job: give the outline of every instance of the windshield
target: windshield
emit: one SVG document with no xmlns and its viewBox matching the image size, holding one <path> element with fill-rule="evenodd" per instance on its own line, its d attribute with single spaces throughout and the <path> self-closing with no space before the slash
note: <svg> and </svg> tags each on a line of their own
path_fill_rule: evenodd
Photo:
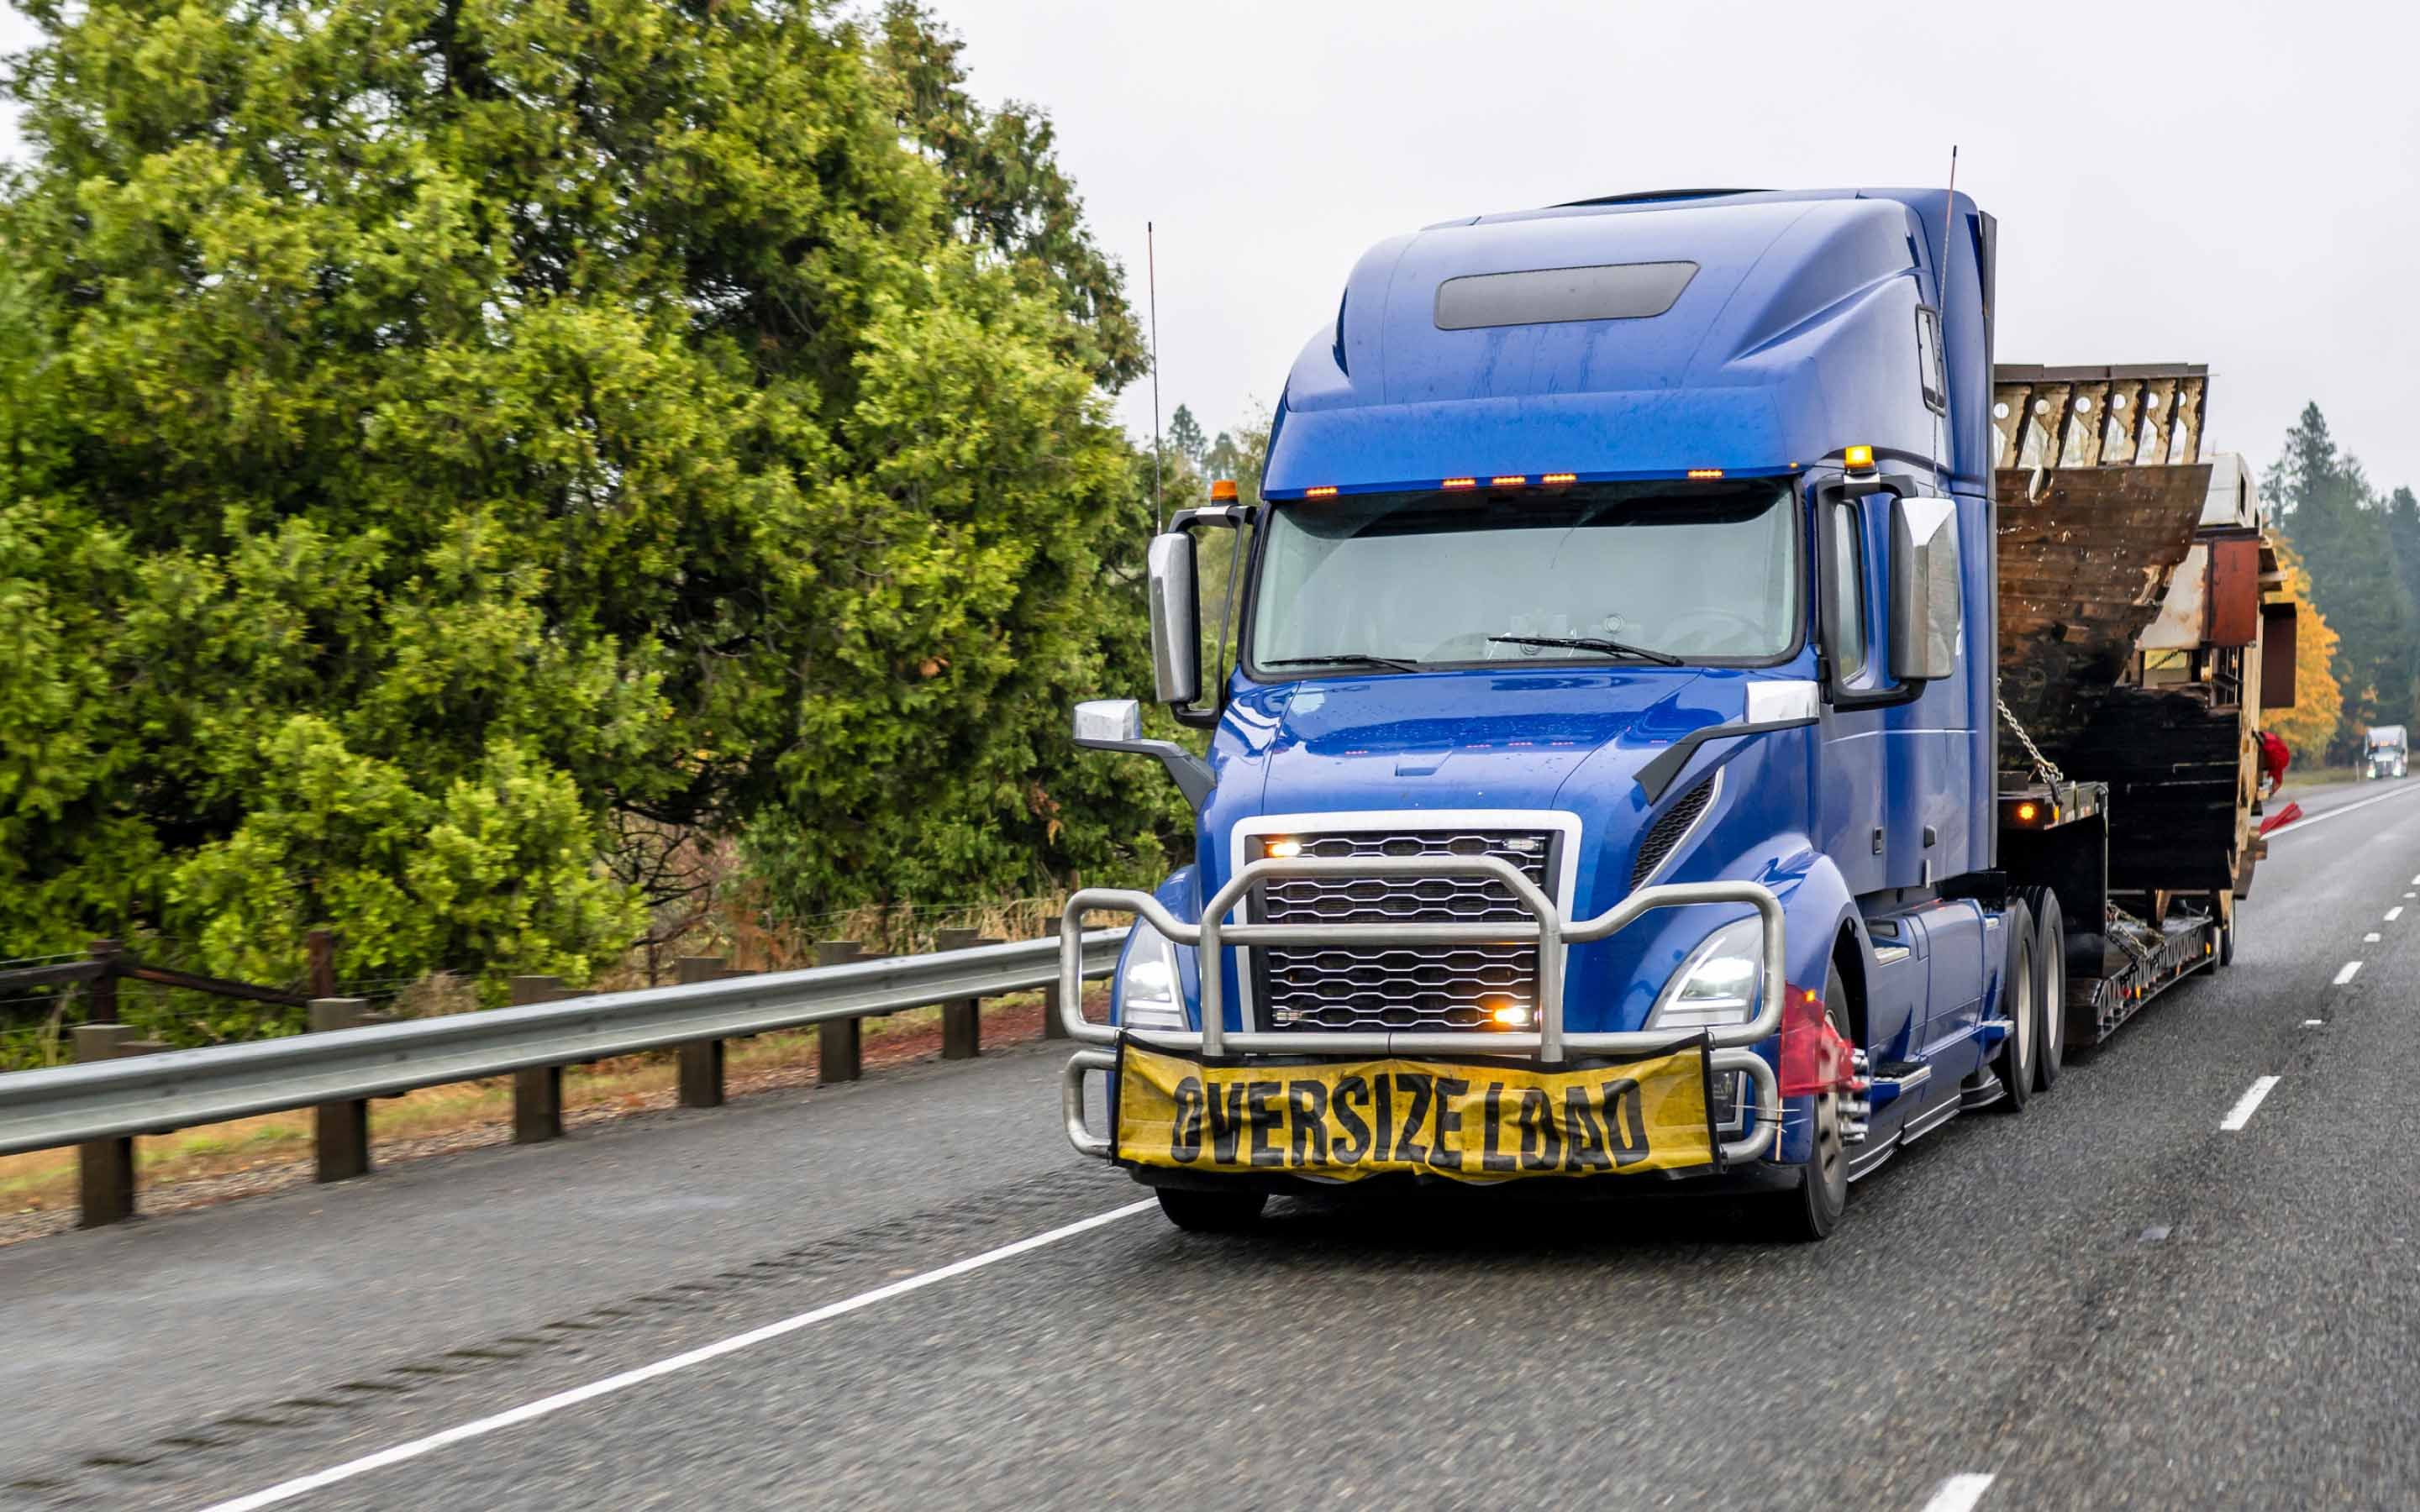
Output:
<svg viewBox="0 0 2420 1512">
<path fill-rule="evenodd" d="M 1277 504 L 1268 509 L 1250 655 L 1258 667 L 1376 660 L 1435 663 L 1680 657 L 1690 662 L 1772 660 L 1798 641 L 1796 527 L 1785 483 L 1592 484 L 1555 490 L 1419 492 Z M 1536 640 L 1582 640 L 1584 645 L 1537 645 Z"/>
</svg>

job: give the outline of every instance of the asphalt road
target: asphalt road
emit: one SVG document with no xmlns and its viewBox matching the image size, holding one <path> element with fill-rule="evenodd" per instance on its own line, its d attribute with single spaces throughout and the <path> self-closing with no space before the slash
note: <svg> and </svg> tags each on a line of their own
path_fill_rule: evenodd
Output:
<svg viewBox="0 0 2420 1512">
<path fill-rule="evenodd" d="M 1056 1048 L 630 1123 L 546 1148 L 480 1151 L 374 1178 L 0 1250 L 0 1501 L 40 1506 L 484 1507 L 1083 1504 L 1972 1507 L 2412 1506 L 2420 1495 L 2420 1168 L 2400 1128 L 2420 1080 L 2420 782 L 2297 794 L 2310 817 L 2279 836 L 2242 917 L 2236 964 L 2172 991 L 2021 1116 L 1964 1116 L 1856 1186 L 1843 1230 L 1820 1247 L 1747 1242 L 1720 1204 L 1518 1207 L 1452 1193 L 1384 1206 L 1282 1204 L 1258 1236 L 1202 1240 L 1167 1227 L 1122 1175 L 1069 1153 L 1056 1130 Z"/>
</svg>

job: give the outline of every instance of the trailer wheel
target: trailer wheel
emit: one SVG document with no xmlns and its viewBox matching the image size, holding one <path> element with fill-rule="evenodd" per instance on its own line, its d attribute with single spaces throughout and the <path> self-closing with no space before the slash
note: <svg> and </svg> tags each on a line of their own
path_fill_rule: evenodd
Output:
<svg viewBox="0 0 2420 1512">
<path fill-rule="evenodd" d="M 1798 1184 L 1790 1190 L 1758 1197 L 1766 1207 L 1773 1237 L 1786 1242 L 1816 1242 L 1828 1237 L 1838 1225 L 1847 1201 L 1848 1164 L 1838 1091 L 1819 1094 L 1814 1100 L 1814 1147 L 1809 1163 L 1800 1168 Z M 1836 964 L 1828 969 L 1825 990 L 1826 1013 L 1834 1028 L 1845 1039 L 1853 1039 L 1845 986 Z"/>
<path fill-rule="evenodd" d="M 2007 954 L 2003 980 L 2003 1014 L 2011 1026 L 1991 1065 L 2006 1091 L 2002 1106 L 2010 1114 L 2021 1113 L 2031 1097 L 2036 1071 L 2040 992 L 2034 962 L 2034 932 L 2031 913 L 2023 901 L 2012 901 L 2006 921 Z"/>
<path fill-rule="evenodd" d="M 1155 1192 L 1164 1216 L 1182 1230 L 1204 1233 L 1233 1233 L 1255 1227 L 1267 1202 L 1266 1193 L 1187 1190 L 1162 1187 Z"/>
<path fill-rule="evenodd" d="M 2038 1027 L 2034 1088 L 2046 1093 L 2053 1088 L 2063 1067 L 2066 1017 L 2067 952 L 2065 944 L 2063 912 L 2055 892 L 2047 887 L 2031 887 L 2021 894 L 2035 918 L 2035 959 Z"/>
</svg>

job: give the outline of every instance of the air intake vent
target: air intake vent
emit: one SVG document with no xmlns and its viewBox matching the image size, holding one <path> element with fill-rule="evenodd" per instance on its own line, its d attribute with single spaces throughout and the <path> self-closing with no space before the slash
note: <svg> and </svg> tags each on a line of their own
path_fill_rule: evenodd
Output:
<svg viewBox="0 0 2420 1512">
<path fill-rule="evenodd" d="M 1705 811 L 1714 795 L 1714 779 L 1707 778 L 1683 795 L 1651 826 L 1644 840 L 1631 877 L 1631 887 L 1634 890 L 1645 885 Z"/>
</svg>

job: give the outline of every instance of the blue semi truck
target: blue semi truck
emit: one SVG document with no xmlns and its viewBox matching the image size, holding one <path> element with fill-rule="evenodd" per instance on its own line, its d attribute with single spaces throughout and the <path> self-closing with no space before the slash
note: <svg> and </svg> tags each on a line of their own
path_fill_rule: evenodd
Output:
<svg viewBox="0 0 2420 1512">
<path fill-rule="evenodd" d="M 1849 1183 L 1966 1108 L 2019 1108 L 2055 1081 L 2069 1044 L 2101 1038 L 2170 982 L 2224 964 L 2257 853 L 2256 711 L 2291 702 L 2291 615 L 2243 469 L 2218 501 L 2199 448 L 2207 375 L 2200 367 L 1993 368 L 1994 223 L 1965 197 L 1936 190 L 1674 191 L 1456 220 L 1378 244 L 1293 369 L 1275 417 L 1258 502 L 1221 488 L 1152 542 L 1148 568 L 1157 698 L 1210 733 L 1206 756 L 1145 735 L 1135 700 L 1079 704 L 1078 744 L 1157 757 L 1197 810 L 1197 857 L 1152 893 L 1086 889 L 1068 902 L 1061 990 L 1068 1137 L 1154 1187 L 1169 1218 L 1191 1229 L 1250 1224 L 1271 1195 L 1371 1181 L 1459 1180 L 1582 1195 L 1661 1180 L 1740 1196 L 1785 1235 L 1819 1240 L 1840 1221 Z M 1077 926 L 1105 911 L 1135 916 L 1104 1024 L 1082 1013 Z M 1106 1077 L 1105 1127 L 1086 1108 L 1092 1074 Z"/>
</svg>

